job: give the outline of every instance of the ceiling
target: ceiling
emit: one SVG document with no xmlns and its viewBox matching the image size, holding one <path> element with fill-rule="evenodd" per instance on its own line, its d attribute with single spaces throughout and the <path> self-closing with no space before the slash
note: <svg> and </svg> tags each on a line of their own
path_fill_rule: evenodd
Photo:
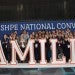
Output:
<svg viewBox="0 0 75 75">
<path fill-rule="evenodd" d="M 68 19 L 74 19 L 75 17 L 74 18 L 75 12 L 75 3 L 74 5 L 75 1 L 75 0 L 0 0 L 0 21 L 14 21 L 29 20 L 53 20 Z"/>
</svg>

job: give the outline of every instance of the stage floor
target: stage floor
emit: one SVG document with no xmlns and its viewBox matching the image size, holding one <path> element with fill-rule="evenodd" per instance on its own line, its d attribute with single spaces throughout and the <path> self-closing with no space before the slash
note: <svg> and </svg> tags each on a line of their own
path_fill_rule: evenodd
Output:
<svg viewBox="0 0 75 75">
<path fill-rule="evenodd" d="M 35 69 L 37 68 L 33 69 L 18 69 L 20 68 L 16 69 L 17 68 L 13 69 L 15 68 L 11 69 L 10 68 L 8 69 L 0 69 L 0 75 L 75 75 L 75 68 L 49 68 L 43 69 L 45 68 L 41 69 Z"/>
<path fill-rule="evenodd" d="M 75 64 L 65 63 L 67 64 L 60 64 L 62 65 L 58 64 L 59 65 L 55 64 L 48 63 L 45 65 L 41 65 L 38 63 L 37 63 L 34 65 L 29 65 L 29 63 L 19 63 L 15 65 L 8 64 L 6 65 L 0 65 L 0 68 L 61 68 L 59 67 L 64 68 L 69 67 L 67 68 L 71 67 L 75 67 Z"/>
</svg>

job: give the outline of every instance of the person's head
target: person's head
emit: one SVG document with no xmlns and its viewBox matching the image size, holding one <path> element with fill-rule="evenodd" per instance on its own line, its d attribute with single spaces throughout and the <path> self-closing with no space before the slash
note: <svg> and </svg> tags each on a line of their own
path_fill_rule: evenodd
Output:
<svg viewBox="0 0 75 75">
<path fill-rule="evenodd" d="M 70 32 L 70 29 L 68 28 L 67 27 L 66 31 Z"/>
<path fill-rule="evenodd" d="M 32 34 L 30 34 L 30 39 L 32 39 Z"/>
<path fill-rule="evenodd" d="M 75 39 L 75 35 L 73 35 L 74 40 Z"/>
<path fill-rule="evenodd" d="M 61 37 L 62 35 L 60 31 L 58 34 L 58 37 Z"/>
<path fill-rule="evenodd" d="M 25 31 L 24 29 L 23 34 L 27 34 L 26 29 Z"/>
<path fill-rule="evenodd" d="M 41 33 L 38 34 L 39 39 L 41 39 L 42 35 L 41 37 Z"/>
<path fill-rule="evenodd" d="M 58 29 L 56 29 L 56 33 L 58 33 Z"/>
<path fill-rule="evenodd" d="M 35 32 L 32 32 L 33 37 L 35 34 Z"/>
<path fill-rule="evenodd" d="M 50 32 L 46 31 L 46 35 L 48 35 L 48 33 Z"/>
<path fill-rule="evenodd" d="M 45 35 L 44 34 L 40 35 L 43 37 L 41 38 L 45 38 Z"/>
<path fill-rule="evenodd" d="M 75 31 L 74 30 L 73 35 L 75 35 Z"/>
<path fill-rule="evenodd" d="M 73 38 L 73 35 L 70 31 L 69 38 Z"/>
<path fill-rule="evenodd" d="M 4 39 L 8 38 L 8 37 L 5 33 L 4 35 Z"/>
<path fill-rule="evenodd" d="M 69 38 L 67 34 L 65 36 L 65 40 L 67 40 Z"/>
<path fill-rule="evenodd" d="M 52 34 L 50 32 L 49 37 L 52 38 Z"/>
<path fill-rule="evenodd" d="M 17 31 L 16 31 L 13 33 L 17 35 Z"/>
<path fill-rule="evenodd" d="M 65 33 L 63 29 L 62 32 L 63 35 Z"/>
<path fill-rule="evenodd" d="M 38 33 L 36 33 L 35 36 L 36 39 L 38 39 Z"/>
<path fill-rule="evenodd" d="M 59 33 L 61 33 L 61 30 L 58 30 Z"/>
<path fill-rule="evenodd" d="M 45 34 L 45 31 L 42 31 L 42 34 Z"/>
</svg>

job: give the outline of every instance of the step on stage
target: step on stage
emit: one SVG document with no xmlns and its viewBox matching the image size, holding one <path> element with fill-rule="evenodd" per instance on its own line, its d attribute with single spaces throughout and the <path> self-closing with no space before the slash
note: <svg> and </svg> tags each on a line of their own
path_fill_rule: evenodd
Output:
<svg viewBox="0 0 75 75">
<path fill-rule="evenodd" d="M 43 69 L 45 68 L 40 69 L 42 68 L 38 69 L 37 68 L 33 69 L 20 69 L 16 68 L 18 69 L 0 69 L 0 75 L 75 75 L 75 68 L 49 68 Z"/>
</svg>

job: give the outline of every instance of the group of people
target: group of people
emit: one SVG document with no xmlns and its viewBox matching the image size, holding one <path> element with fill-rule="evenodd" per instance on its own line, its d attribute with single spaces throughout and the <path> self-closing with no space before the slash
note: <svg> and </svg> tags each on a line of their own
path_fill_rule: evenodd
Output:
<svg viewBox="0 0 75 75">
<path fill-rule="evenodd" d="M 70 58 L 70 44 L 69 39 L 71 38 L 75 38 L 75 31 L 73 31 L 73 32 L 69 29 L 65 30 L 59 30 L 47 31 L 45 30 L 33 32 L 30 34 L 25 30 L 20 34 L 22 35 L 18 35 L 17 31 L 15 31 L 9 35 L 5 34 L 2 40 L 2 45 L 4 52 L 5 56 L 9 63 L 11 60 L 11 53 L 12 49 L 11 51 L 12 47 L 11 49 L 12 45 L 10 44 L 10 40 L 17 40 L 18 43 L 22 51 L 23 52 L 24 52 L 29 39 L 35 39 L 34 48 L 34 55 L 35 59 L 37 62 L 38 63 L 41 59 L 41 55 L 40 44 L 38 40 L 39 39 L 46 39 L 45 48 L 45 54 L 47 62 L 50 62 L 52 59 L 52 49 L 50 41 L 50 39 L 57 39 L 58 40 L 56 44 L 56 54 L 57 52 L 56 56 L 57 54 L 57 59 L 62 59 L 63 56 L 67 57 L 66 58 L 66 62 L 69 62 Z M 17 54 L 17 58 L 18 62 L 28 62 L 29 60 L 29 52 L 28 54 L 25 61 L 20 61 L 19 57 L 18 56 Z"/>
</svg>

